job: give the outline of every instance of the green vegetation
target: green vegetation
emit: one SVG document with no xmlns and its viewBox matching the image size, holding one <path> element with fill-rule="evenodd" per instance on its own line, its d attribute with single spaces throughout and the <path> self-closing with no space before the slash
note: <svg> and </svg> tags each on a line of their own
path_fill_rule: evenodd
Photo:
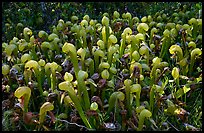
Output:
<svg viewBox="0 0 204 133">
<path fill-rule="evenodd" d="M 80 3 L 72 2 L 68 3 L 64 2 L 52 2 L 48 3 L 42 2 L 9 2 L 7 3 L 3 2 L 2 27 L 2 130 L 7 131 L 23 130 L 26 131 L 71 131 L 75 130 L 86 131 L 202 131 L 202 3 L 175 2 L 162 3 L 152 2 L 148 3 L 142 2 L 136 3 L 126 2 L 116 3 L 90 2 Z"/>
</svg>

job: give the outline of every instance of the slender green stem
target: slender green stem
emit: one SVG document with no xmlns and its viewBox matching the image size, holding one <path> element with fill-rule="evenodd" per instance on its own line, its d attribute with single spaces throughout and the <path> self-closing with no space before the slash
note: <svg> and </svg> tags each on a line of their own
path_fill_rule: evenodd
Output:
<svg viewBox="0 0 204 133">
<path fill-rule="evenodd" d="M 136 107 L 139 107 L 140 105 L 140 99 L 141 89 L 141 85 L 139 84 L 133 84 L 131 87 L 131 93 L 136 93 Z M 134 97 L 135 97 L 135 96 L 134 95 Z"/>
<path fill-rule="evenodd" d="M 65 43 L 62 48 L 62 51 L 66 53 L 70 53 L 69 54 L 71 58 L 71 60 L 73 64 L 76 78 L 78 77 L 78 73 L 80 69 L 79 70 L 78 61 L 76 49 L 74 45 L 70 43 Z"/>
<path fill-rule="evenodd" d="M 95 69 L 96 73 L 98 70 L 99 63 L 101 62 L 101 59 L 98 58 L 101 57 L 103 58 L 104 56 L 104 52 L 103 51 L 99 49 L 100 50 L 96 50 L 94 53 Z"/>
<path fill-rule="evenodd" d="M 125 43 L 126 41 L 125 36 L 122 32 L 123 36 L 122 34 L 122 39 L 119 53 L 120 56 L 119 57 L 121 58 L 124 52 L 125 48 Z"/>
<path fill-rule="evenodd" d="M 131 110 L 132 111 L 131 107 L 130 98 L 130 90 L 131 88 L 130 87 L 132 83 L 132 81 L 128 79 L 127 78 L 124 82 L 125 86 L 126 100 L 126 106 L 128 110 L 127 116 L 130 117 L 132 116 Z"/>
<path fill-rule="evenodd" d="M 91 77 L 94 73 L 94 63 L 93 59 L 89 58 L 85 61 L 85 65 L 86 63 L 88 67 L 89 72 L 90 70 L 90 73 Z"/>
<path fill-rule="evenodd" d="M 136 107 L 139 107 L 140 105 L 140 93 L 136 93 Z"/>
<path fill-rule="evenodd" d="M 111 66 L 112 63 L 113 55 L 116 51 L 116 48 L 114 46 L 110 46 L 108 50 L 108 62 Z"/>
<path fill-rule="evenodd" d="M 24 73 L 23 73 L 25 81 L 25 84 L 28 85 L 29 79 L 30 76 L 32 72 L 30 71 L 32 70 L 24 70 Z M 12 85 L 11 80 L 9 80 L 9 85 Z"/>
<path fill-rule="evenodd" d="M 150 90 L 150 104 L 149 109 L 152 113 L 153 112 L 154 104 L 154 98 L 155 94 L 154 96 L 155 85 L 153 85 Z"/>
<path fill-rule="evenodd" d="M 51 82 L 51 86 L 52 92 L 54 92 L 56 84 L 56 73 L 54 72 L 52 72 L 51 76 L 50 74 Z"/>
<path fill-rule="evenodd" d="M 36 46 L 35 45 L 32 47 L 31 54 L 33 60 L 37 60 L 37 55 L 35 50 Z"/>
<path fill-rule="evenodd" d="M 80 48 L 77 52 L 77 54 L 81 56 L 81 62 L 82 70 L 85 70 L 85 62 L 84 62 L 86 54 L 86 48 Z"/>
<path fill-rule="evenodd" d="M 86 116 L 83 111 L 82 106 L 80 103 L 80 102 L 75 92 L 73 87 L 72 87 L 68 81 L 66 81 L 59 84 L 59 89 L 64 90 L 65 90 L 69 93 L 68 94 L 73 102 L 74 102 L 75 106 L 75 107 L 77 110 L 82 120 L 87 127 L 92 129 L 93 128 L 90 124 Z"/>
<path fill-rule="evenodd" d="M 87 46 L 89 50 L 90 56 L 92 56 L 93 42 L 94 39 L 92 40 L 90 35 L 87 35 L 86 39 L 87 43 Z M 95 32 L 95 31 L 94 30 L 94 32 Z"/>
<path fill-rule="evenodd" d="M 151 31 L 150 36 L 149 47 L 153 42 L 152 41 L 155 33 L 157 33 L 157 29 L 156 28 L 152 28 Z"/>
<path fill-rule="evenodd" d="M 43 91 L 42 84 L 41 74 L 39 70 L 38 69 L 34 69 L 37 80 L 39 89 L 41 95 L 43 95 Z"/>
<path fill-rule="evenodd" d="M 196 39 L 198 30 L 198 25 L 194 23 L 193 23 L 192 36 L 195 40 Z"/>
<path fill-rule="evenodd" d="M 150 75 L 152 83 L 156 82 L 155 81 L 155 78 L 156 70 L 158 66 L 159 65 L 154 64 L 156 65 L 153 65 Z"/>
<path fill-rule="evenodd" d="M 131 61 L 132 59 L 132 54 L 134 51 L 139 49 L 137 44 L 137 40 L 135 36 L 136 35 L 131 35 L 131 41 L 132 39 L 131 45 L 130 58 Z"/>
<path fill-rule="evenodd" d="M 180 88 L 179 79 L 178 77 L 176 80 L 175 78 L 176 82 L 176 88 L 179 89 Z M 181 97 L 181 101 L 183 101 L 182 95 Z M 176 97 L 176 99 L 177 99 L 177 98 Z"/>
<path fill-rule="evenodd" d="M 130 17 L 129 20 L 129 26 L 132 30 L 133 27 L 133 24 L 132 17 Z"/>
<path fill-rule="evenodd" d="M 59 38 L 55 38 L 52 42 L 56 51 L 56 54 L 60 54 L 60 48 L 58 44 L 58 42 L 61 40 Z"/>
<path fill-rule="evenodd" d="M 86 33 L 83 29 L 83 33 L 84 31 L 85 33 L 84 32 L 82 36 L 83 42 L 83 48 L 87 48 L 87 42 L 86 37 Z"/>
<path fill-rule="evenodd" d="M 149 55 L 149 51 L 147 51 L 146 54 L 146 60 L 148 67 L 149 65 L 149 59 L 150 59 Z"/>
<path fill-rule="evenodd" d="M 90 84 L 91 96 L 91 97 L 94 96 L 95 88 L 96 87 L 92 84 Z"/>
<path fill-rule="evenodd" d="M 90 106 L 90 102 L 88 92 L 85 84 L 84 79 L 88 77 L 88 73 L 87 73 L 84 71 L 80 70 L 78 74 L 77 83 L 78 81 L 78 91 L 79 89 L 78 93 L 79 91 L 79 96 L 82 97 L 82 101 L 81 101 L 85 111 L 86 111 L 88 110 Z"/>
<path fill-rule="evenodd" d="M 106 36 L 106 41 L 104 42 L 105 46 L 105 50 L 106 48 L 108 51 L 109 46 L 108 44 L 109 32 L 109 26 L 107 25 L 105 26 Z"/>
<path fill-rule="evenodd" d="M 166 59 L 169 59 L 169 53 L 168 55 L 169 52 L 168 51 L 171 44 L 171 38 L 169 37 L 165 37 L 162 44 L 162 50 L 161 48 L 160 58 L 168 60 Z"/>
</svg>

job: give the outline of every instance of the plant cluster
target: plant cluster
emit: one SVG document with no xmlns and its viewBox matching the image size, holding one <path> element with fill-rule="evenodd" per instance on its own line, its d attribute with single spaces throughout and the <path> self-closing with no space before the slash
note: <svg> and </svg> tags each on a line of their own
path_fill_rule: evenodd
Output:
<svg viewBox="0 0 204 133">
<path fill-rule="evenodd" d="M 148 130 L 161 131 L 168 130 L 202 130 L 202 56 L 202 18 L 188 15 L 191 13 L 186 8 L 184 4 L 181 11 L 168 14 L 158 10 L 157 14 L 144 16 L 140 18 L 135 16 L 129 12 L 120 13 L 116 10 L 111 14 L 106 12 L 102 14 L 101 20 L 94 19 L 86 13 L 81 20 L 77 15 L 73 15 L 66 21 L 59 19 L 58 23 L 52 27 L 51 34 L 42 29 L 36 33 L 28 27 L 20 26 L 22 30 L 17 26 L 16 31 L 22 36 L 15 36 L 8 42 L 2 42 L 2 84 L 3 100 L 2 104 L 3 116 L 2 122 L 4 130 L 33 130 L 37 131 L 64 130 L 87 130 L 120 131 L 137 130 L 135 131 Z M 198 108 L 195 113 L 192 105 L 194 105 Z M 191 117 L 194 121 L 188 121 Z M 196 117 L 191 115 L 196 113 Z"/>
<path fill-rule="evenodd" d="M 2 17 L 2 24 L 3 26 L 2 33 L 4 33 L 1 40 L 6 41 L 11 40 L 13 36 L 21 37 L 20 32 L 24 29 L 21 27 L 28 27 L 34 31 L 36 35 L 39 30 L 44 29 L 49 34 L 52 30 L 52 26 L 57 24 L 57 22 L 60 18 L 64 20 L 68 20 L 73 15 L 77 15 L 80 19 L 83 18 L 84 14 L 89 14 L 91 18 L 96 18 L 94 19 L 100 20 L 103 13 L 108 10 L 107 14 L 108 13 L 112 13 L 112 11 L 117 10 L 120 12 L 124 12 L 127 10 L 127 6 L 131 11 L 133 6 L 134 7 L 142 8 L 148 4 L 143 3 L 139 3 L 111 2 L 107 3 L 101 2 L 3 2 L 2 5 L 2 14 L 4 14 Z M 139 10 L 134 10 L 134 15 L 136 11 L 138 15 L 144 13 Z"/>
<path fill-rule="evenodd" d="M 191 2 L 192 3 L 186 2 L 147 2 L 149 3 L 143 2 L 2 2 L 2 40 L 5 41 L 12 40 L 13 36 L 22 37 L 20 33 L 21 33 L 23 29 L 22 27 L 29 27 L 36 35 L 43 28 L 47 33 L 51 33 L 52 29 L 52 26 L 57 24 L 57 22 L 60 18 L 64 20 L 70 19 L 70 16 L 77 15 L 79 19 L 83 18 L 84 14 L 89 14 L 90 17 L 100 21 L 104 12 L 107 12 L 108 14 L 112 14 L 112 11 L 118 11 L 119 13 L 130 12 L 133 16 L 137 16 L 141 19 L 142 16 L 155 14 L 157 11 L 162 10 L 166 14 L 172 14 L 172 12 L 179 12 L 180 10 L 184 10 L 188 9 L 192 10 L 187 15 L 199 17 L 199 11 L 201 14 L 201 3 Z M 187 6 L 183 9 L 183 5 Z M 146 10 L 139 10 L 141 9 L 148 9 Z"/>
</svg>

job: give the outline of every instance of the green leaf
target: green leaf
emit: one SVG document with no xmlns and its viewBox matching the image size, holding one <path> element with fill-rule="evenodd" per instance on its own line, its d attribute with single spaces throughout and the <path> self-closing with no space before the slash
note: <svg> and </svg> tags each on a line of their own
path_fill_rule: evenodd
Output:
<svg viewBox="0 0 204 133">
<path fill-rule="evenodd" d="M 176 92 L 175 97 L 177 98 L 181 97 L 184 93 L 184 92 L 183 88 L 181 88 Z"/>
<path fill-rule="evenodd" d="M 190 87 L 188 87 L 184 86 L 183 89 L 185 95 L 188 91 L 190 91 Z"/>
<path fill-rule="evenodd" d="M 189 90 L 190 92 L 190 87 L 188 87 L 184 86 L 184 87 L 179 89 L 176 93 L 176 98 L 180 98 L 183 94 L 186 94 Z"/>
<path fill-rule="evenodd" d="M 196 78 L 197 83 L 201 81 L 202 81 L 202 77 L 201 76 L 198 78 Z"/>
</svg>

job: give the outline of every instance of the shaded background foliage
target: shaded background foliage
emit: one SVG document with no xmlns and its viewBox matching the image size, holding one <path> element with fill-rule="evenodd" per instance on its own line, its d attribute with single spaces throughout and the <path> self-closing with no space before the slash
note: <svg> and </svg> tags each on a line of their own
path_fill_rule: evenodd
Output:
<svg viewBox="0 0 204 133">
<path fill-rule="evenodd" d="M 57 24 L 59 19 L 63 19 L 65 21 L 69 21 L 72 15 L 77 15 L 80 21 L 87 13 L 91 19 L 95 19 L 101 21 L 104 13 L 108 13 L 110 18 L 113 16 L 113 11 L 118 11 L 122 17 L 122 13 L 130 12 L 133 17 L 137 17 L 141 19 L 144 16 L 150 15 L 154 16 L 159 13 L 161 16 L 164 12 L 167 16 L 171 16 L 175 12 L 182 16 L 182 11 L 189 11 L 189 14 L 185 15 L 182 19 L 183 24 L 188 23 L 188 21 L 193 15 L 195 18 L 199 18 L 199 11 L 202 7 L 202 3 L 188 2 L 151 2 L 147 3 L 143 2 L 134 3 L 130 2 L 110 2 L 106 3 L 102 2 L 86 2 L 82 3 L 74 2 L 47 2 L 49 3 L 43 2 L 2 2 L 2 42 L 8 42 L 13 39 L 11 38 L 15 37 L 21 38 L 19 34 L 23 31 L 23 27 L 29 27 L 34 33 L 32 34 L 36 35 L 40 30 L 45 30 L 49 35 L 52 31 L 52 27 Z M 200 89 L 194 96 L 193 98 L 186 100 L 190 103 L 188 104 L 193 106 L 188 106 L 189 110 L 194 107 L 191 114 L 198 113 L 198 110 L 201 110 L 202 105 L 199 105 L 202 103 L 202 99 L 200 95 Z M 17 32 L 17 25 L 21 22 L 23 26 L 20 32 Z M 201 99 L 201 102 L 196 102 L 190 99 Z M 191 115 L 191 121 L 195 121 L 196 117 Z M 172 21 L 166 18 L 165 23 L 171 22 Z M 178 122 L 173 119 L 170 121 L 174 121 L 179 124 Z M 8 113 L 4 115 L 9 115 Z M 186 8 L 183 6 L 186 5 Z"/>
<path fill-rule="evenodd" d="M 85 14 L 89 14 L 89 17 L 97 20 L 101 20 L 105 12 L 112 16 L 114 11 L 118 11 L 122 16 L 122 13 L 130 12 L 134 16 L 140 18 L 144 16 L 150 15 L 154 15 L 156 12 L 160 11 L 167 14 L 171 14 L 175 11 L 185 10 L 189 10 L 190 12 L 189 16 L 198 16 L 198 10 L 201 9 L 201 3 L 191 2 L 147 2 L 91 2 L 2 2 L 2 41 L 5 42 L 12 39 L 16 34 L 16 27 L 18 23 L 22 23 L 24 27 L 30 27 L 31 30 L 35 30 L 34 34 L 43 29 L 48 33 L 50 33 L 52 26 L 57 24 L 58 20 L 62 19 L 66 21 L 70 20 L 71 16 L 74 15 L 78 16 L 79 19 L 82 19 Z M 184 10 L 183 8 L 184 3 L 188 7 Z M 186 19 L 182 21 L 188 21 Z"/>
</svg>

